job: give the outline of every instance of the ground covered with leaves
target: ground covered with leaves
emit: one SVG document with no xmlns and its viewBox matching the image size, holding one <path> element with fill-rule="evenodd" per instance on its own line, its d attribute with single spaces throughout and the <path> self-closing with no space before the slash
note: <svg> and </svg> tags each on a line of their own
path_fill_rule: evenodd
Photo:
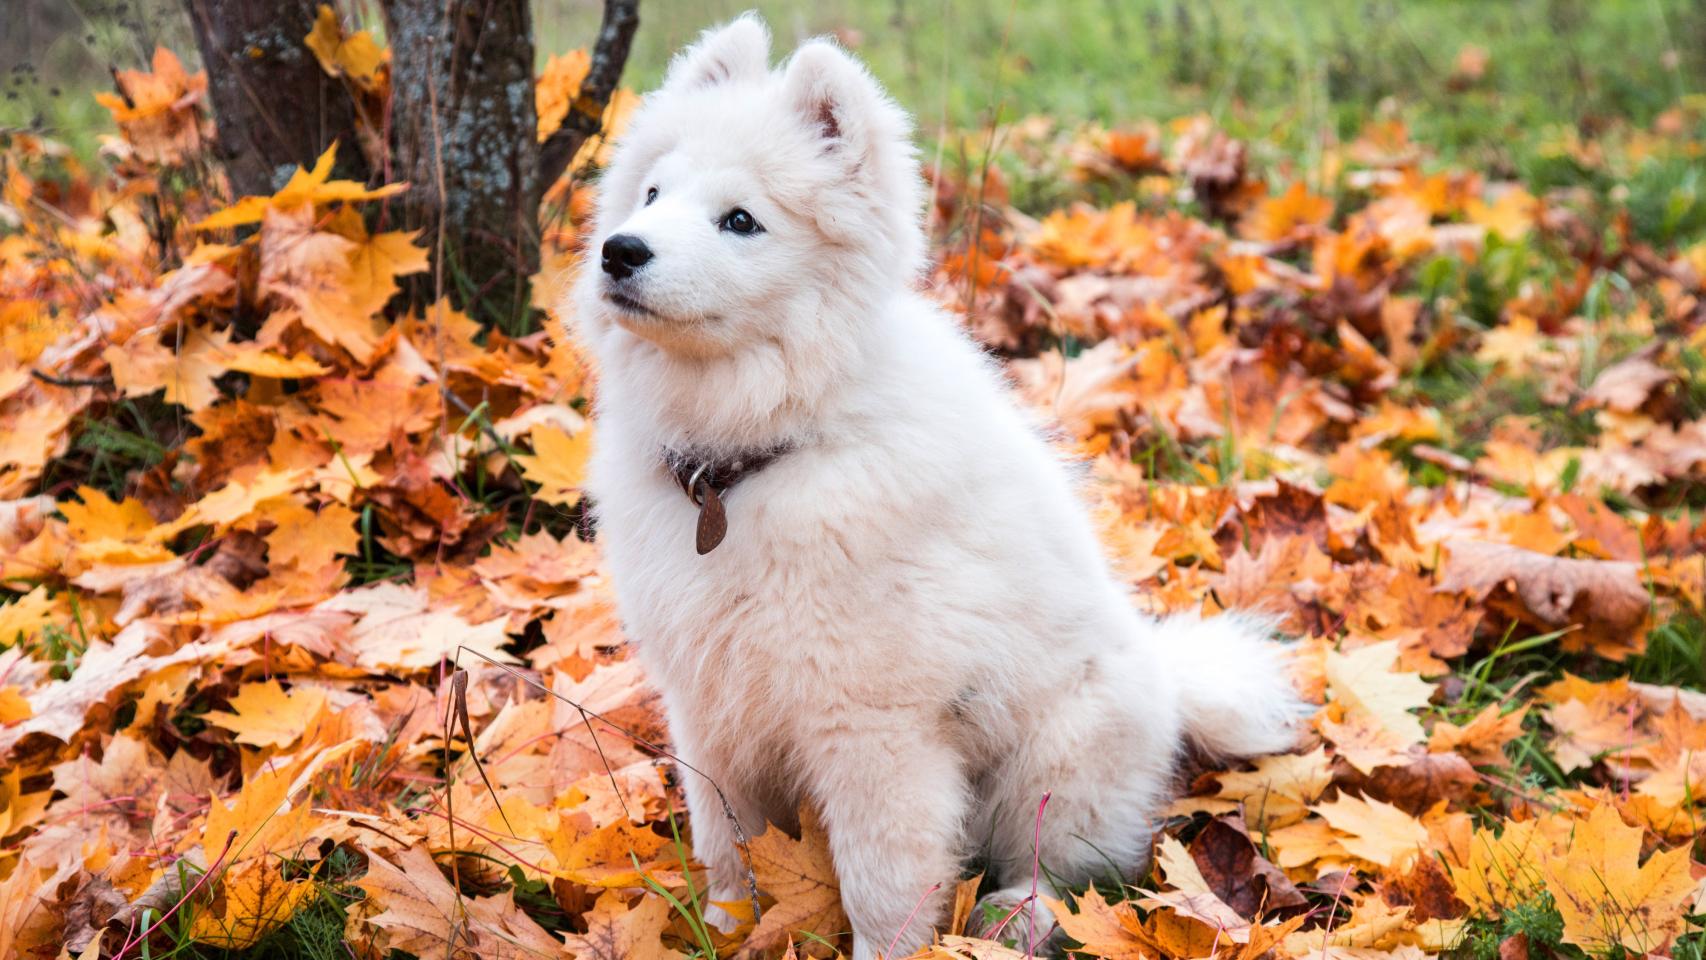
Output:
<svg viewBox="0 0 1706 960">
<path fill-rule="evenodd" d="M 1706 759 L 1706 384 L 1706 202 L 1698 196 L 1703 105 L 1685 100 L 1650 127 L 1559 138 L 1521 184 L 1439 164 L 1391 117 L 1298 168 L 1253 169 L 1246 146 L 1198 118 L 1109 130 L 1020 122 L 993 148 L 934 170 L 935 291 L 1008 366 L 1015 386 L 1079 460 L 1115 562 L 1150 609 L 1272 611 L 1296 638 L 1296 682 L 1320 708 L 1298 750 L 1225 770 L 1192 768 L 1157 843 L 1155 869 L 1048 902 L 1081 954 L 1111 958 L 1701 956 Z M 148 72 L 119 74 L 107 170 L 92 173 L 49 142 L 13 136 L 0 166 L 0 957 L 624 957 L 827 954 L 847 944 L 831 863 L 808 814 L 800 838 L 768 830 L 750 845 L 762 913 L 729 937 L 703 924 L 703 888 L 659 709 L 624 644 L 580 490 L 596 377 L 553 321 L 537 332 L 485 330 L 446 304 L 403 309 L 399 282 L 432 278 L 424 240 L 384 228 L 390 187 L 332 181 L 329 157 L 268 198 L 225 199 L 208 159 L 202 80 L 162 53 Z M 596 185 L 567 185 L 533 299 L 554 313 Z M 929 957 L 1014 957 L 1015 950 L 961 937 L 976 878 Z M 316 52 L 331 70 L 383 72 L 383 52 L 334 31 Z M 541 117 L 561 119 L 578 69 L 567 59 L 541 83 Z M 1046 180 L 1052 209 L 1017 210 L 1007 196 Z"/>
</svg>

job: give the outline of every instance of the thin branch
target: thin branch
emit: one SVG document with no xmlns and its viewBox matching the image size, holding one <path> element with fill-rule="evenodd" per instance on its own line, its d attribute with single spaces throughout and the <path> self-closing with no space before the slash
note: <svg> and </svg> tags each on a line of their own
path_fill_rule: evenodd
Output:
<svg viewBox="0 0 1706 960">
<path fill-rule="evenodd" d="M 662 746 L 642 737 L 536 680 L 480 651 L 459 644 L 453 665 L 460 669 L 459 658 L 462 653 L 467 653 L 484 661 L 522 683 L 577 710 L 594 738 L 594 742 L 619 797 L 622 793 L 614 778 L 614 774 L 591 726 L 591 720 L 596 719 L 612 732 L 634 744 L 671 760 L 681 767 L 705 780 L 718 798 L 725 818 L 731 827 L 744 861 L 747 890 L 756 920 L 762 916 L 759 900 L 759 893 L 748 836 L 725 792 L 715 779 Z M 445 743 L 451 739 L 447 732 Z"/>
<path fill-rule="evenodd" d="M 539 157 L 539 184 L 547 190 L 561 176 L 583 144 L 601 131 L 603 114 L 616 88 L 629 54 L 632 39 L 639 25 L 638 0 L 605 0 L 602 24 L 593 50 L 587 75 L 561 126 L 541 145 Z"/>
<path fill-rule="evenodd" d="M 86 387 L 95 387 L 112 388 L 114 384 L 111 377 L 95 378 L 83 378 L 61 377 L 48 374 L 38 369 L 31 368 L 30 373 L 33 378 L 39 381 L 50 385 L 67 388 Z"/>
</svg>

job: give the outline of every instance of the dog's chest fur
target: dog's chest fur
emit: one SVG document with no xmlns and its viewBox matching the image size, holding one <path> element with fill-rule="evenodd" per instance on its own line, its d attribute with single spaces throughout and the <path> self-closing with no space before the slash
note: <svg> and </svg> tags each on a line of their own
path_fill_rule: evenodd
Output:
<svg viewBox="0 0 1706 960">
<path fill-rule="evenodd" d="M 1023 496 L 1030 483 L 1013 479 L 1053 469 L 1044 447 L 1006 415 L 967 418 L 954 442 L 944 442 L 939 421 L 926 429 L 912 419 L 943 415 L 915 380 L 905 413 L 873 394 L 875 412 L 778 459 L 725 494 L 729 531 L 720 547 L 701 557 L 693 547 L 697 510 L 661 463 L 657 439 L 616 418 L 601 433 L 592 472 L 600 526 L 627 629 L 651 677 L 664 691 L 673 730 L 690 753 L 714 753 L 717 765 L 773 781 L 781 816 L 792 812 L 794 773 L 843 728 L 892 729 L 896 737 L 912 736 L 922 726 L 963 730 L 962 754 L 969 762 L 1006 748 L 1001 732 L 1025 729 L 1017 714 L 1058 679 L 1032 655 L 1038 634 L 1056 633 L 1069 648 L 1075 619 L 1092 606 L 1079 584 L 1063 583 L 1039 598 L 1034 565 L 1040 528 L 1070 529 L 1083 523 Z M 1000 400 L 970 389 L 956 403 Z M 1095 564 L 1092 546 L 1074 561 Z"/>
</svg>

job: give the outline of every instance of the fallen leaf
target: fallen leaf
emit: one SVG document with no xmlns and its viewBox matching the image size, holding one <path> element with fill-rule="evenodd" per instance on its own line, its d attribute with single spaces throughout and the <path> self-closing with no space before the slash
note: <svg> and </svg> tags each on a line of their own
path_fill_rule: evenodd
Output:
<svg viewBox="0 0 1706 960">
<path fill-rule="evenodd" d="M 1606 638 L 1617 638 L 1621 645 L 1601 645 L 1600 653 L 1618 659 L 1644 648 L 1642 629 L 1652 600 L 1642 583 L 1636 563 L 1553 557 L 1514 547 L 1474 541 L 1453 541 L 1447 545 L 1447 558 L 1441 570 L 1439 590 L 1464 591 L 1481 600 L 1499 588 L 1509 588 L 1542 626 L 1556 628 L 1580 624 Z M 1565 636 L 1565 647 L 1570 648 L 1570 635 Z"/>
<path fill-rule="evenodd" d="M 750 841 L 750 857 L 760 890 L 775 899 L 742 946 L 739 956 L 751 956 L 780 947 L 793 935 L 802 933 L 831 938 L 848 928 L 840 903 L 839 884 L 829 852 L 828 838 L 810 807 L 800 810 L 801 839 L 793 840 L 774 825 Z"/>
<path fill-rule="evenodd" d="M 534 453 L 516 455 L 515 459 L 527 479 L 539 485 L 538 496 L 545 501 L 565 506 L 573 506 L 579 502 L 585 481 L 586 464 L 591 451 L 591 430 L 584 429 L 572 437 L 556 427 L 547 425 L 534 428 L 531 434 Z"/>
<path fill-rule="evenodd" d="M 587 933 L 568 935 L 564 948 L 574 960 L 673 960 L 685 955 L 663 946 L 659 936 L 670 926 L 670 905 L 660 898 L 646 897 L 630 907 L 617 890 L 606 890 L 586 915 Z"/>
<path fill-rule="evenodd" d="M 1084 946 L 1082 952 L 1108 960 L 1152 960 L 1147 950 L 1149 939 L 1141 935 L 1142 925 L 1129 901 L 1110 905 L 1093 891 L 1075 900 L 1076 913 L 1066 902 L 1046 897 L 1043 901 L 1067 935 Z"/>
<path fill-rule="evenodd" d="M 231 711 L 211 711 L 204 716 L 207 722 L 236 733 L 236 742 L 259 747 L 284 747 L 293 743 L 307 731 L 327 704 L 325 691 L 309 688 L 295 688 L 287 693 L 275 679 L 263 682 L 244 684 L 230 700 Z"/>
<path fill-rule="evenodd" d="M 1687 848 L 1654 852 L 1643 865 L 1640 861 L 1642 830 L 1627 826 L 1609 806 L 1598 806 L 1578 826 L 1566 851 L 1543 862 L 1542 868 L 1546 889 L 1551 892 L 1564 920 L 1563 941 L 1598 951 L 1620 946 L 1639 955 L 1660 954 L 1684 929 L 1685 900 L 1694 888 Z"/>
<path fill-rule="evenodd" d="M 1336 800 L 1315 805 L 1310 808 L 1322 816 L 1339 837 L 1339 842 L 1348 853 L 1385 868 L 1399 868 L 1427 847 L 1429 840 L 1428 833 L 1419 820 L 1395 806 L 1376 800 L 1369 800 L 1346 793 Z"/>
</svg>

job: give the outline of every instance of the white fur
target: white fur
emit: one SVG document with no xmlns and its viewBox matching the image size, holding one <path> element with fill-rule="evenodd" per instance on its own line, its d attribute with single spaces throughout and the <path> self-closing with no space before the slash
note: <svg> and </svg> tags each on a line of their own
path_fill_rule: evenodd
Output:
<svg viewBox="0 0 1706 960">
<path fill-rule="evenodd" d="M 1071 881 L 1142 866 L 1184 735 L 1220 755 L 1249 755 L 1288 747 L 1297 710 L 1280 658 L 1253 620 L 1140 617 L 1109 567 L 1066 467 L 1011 400 L 998 370 L 950 320 L 914 291 L 922 262 L 921 181 L 904 114 L 856 61 L 827 41 L 809 41 L 772 72 L 765 26 L 750 15 L 707 34 L 675 60 L 664 86 L 639 109 L 602 184 L 595 245 L 575 291 L 577 321 L 599 364 L 598 435 L 590 484 L 627 631 L 665 700 L 678 751 L 721 785 L 749 834 L 768 821 L 791 827 L 801 801 L 816 804 L 828 833 L 859 960 L 926 943 L 966 858 L 983 852 L 1007 889 L 1030 891 L 1037 803 L 1051 791 L 1037 854 L 1046 873 Z M 695 510 L 660 461 L 663 448 L 732 453 L 787 443 L 794 449 L 727 493 L 728 538 L 705 557 L 694 550 Z M 710 866 L 713 900 L 742 900 L 744 871 L 731 828 L 706 782 L 685 777 L 697 855 Z M 612 304 L 597 245 L 619 232 L 644 238 L 656 257 L 616 288 L 651 311 L 644 315 Z M 765 232 L 741 237 L 716 224 L 735 205 L 751 211 Z"/>
</svg>

